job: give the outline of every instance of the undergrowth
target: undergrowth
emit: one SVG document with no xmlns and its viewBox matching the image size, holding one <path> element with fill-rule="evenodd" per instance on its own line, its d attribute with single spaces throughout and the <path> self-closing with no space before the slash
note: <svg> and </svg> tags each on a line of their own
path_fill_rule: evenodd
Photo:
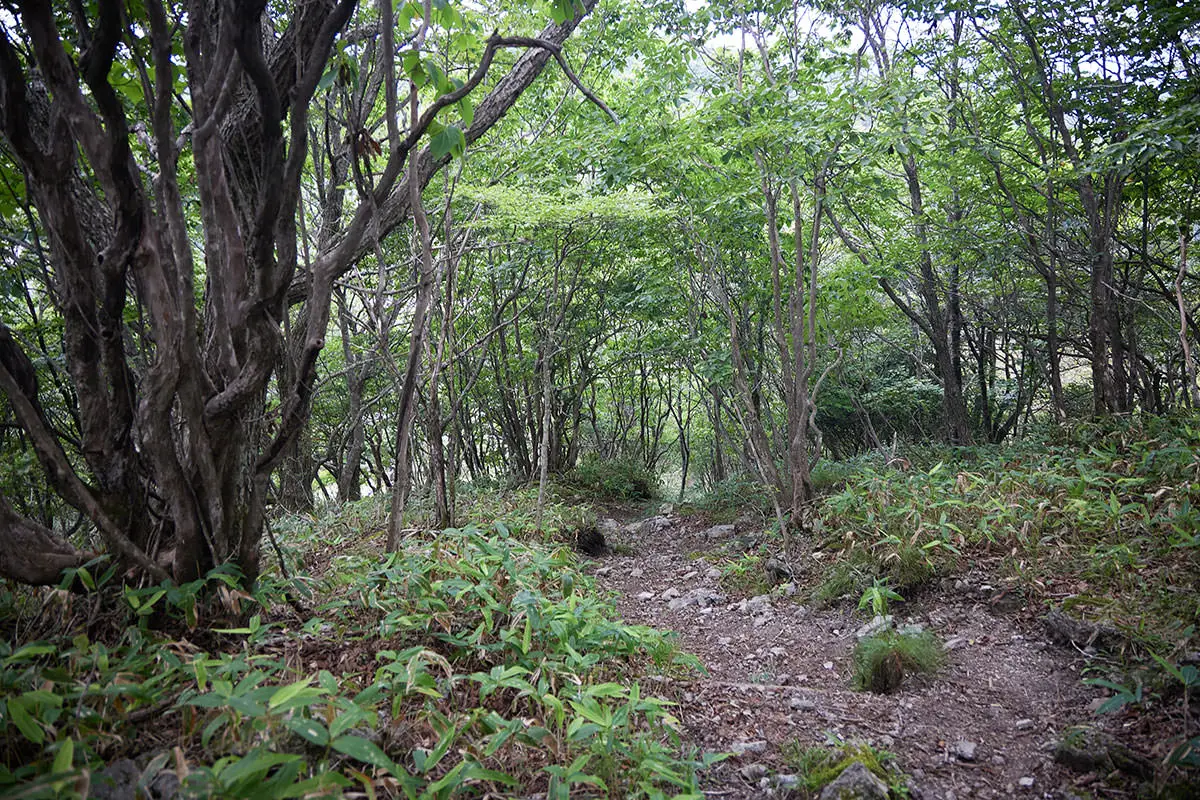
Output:
<svg viewBox="0 0 1200 800">
<path fill-rule="evenodd" d="M 351 529 L 314 525 L 306 536 L 327 549 L 322 576 L 266 577 L 253 596 L 237 590 L 236 577 L 219 571 L 188 587 L 121 588 L 109 574 L 87 578 L 96 591 L 78 596 L 55 590 L 6 590 L 0 597 L 12 636 L 0 645 L 0 793 L 18 786 L 23 797 L 84 796 L 105 763 L 132 758 L 146 781 L 168 772 L 184 797 L 282 797 L 354 793 L 415 798 L 510 796 L 698 797 L 696 773 L 714 758 L 682 749 L 669 703 L 643 693 L 637 675 L 691 671 L 699 666 L 662 633 L 614 621 L 611 606 L 595 597 L 569 549 L 525 541 L 500 522 L 489 529 L 473 528 L 410 536 L 401 552 L 381 557 L 374 542 L 354 539 Z M 314 558 L 286 544 L 307 541 L 296 519 L 276 528 L 285 560 L 300 565 Z M 284 588 L 317 604 L 305 619 L 282 601 Z"/>
<path fill-rule="evenodd" d="M 583 457 L 578 464 L 564 480 L 568 487 L 584 492 L 592 499 L 631 501 L 654 499 L 660 495 L 661 487 L 657 476 L 636 459 L 630 458 L 602 459 L 593 453 Z"/>
<path fill-rule="evenodd" d="M 819 508 L 823 549 L 837 553 L 837 563 L 824 568 L 825 581 L 813 591 L 817 600 L 831 601 L 848 594 L 855 597 L 877 577 L 887 577 L 896 589 L 912 589 L 975 564 L 986 564 L 1018 583 L 1032 601 L 1066 596 L 1073 613 L 1101 619 L 1117 627 L 1137 650 L 1168 655 L 1184 648 L 1200 622 L 1200 419 L 1184 418 L 1136 418 L 1045 429 L 1040 438 L 987 447 L 913 450 L 910 469 L 864 467 L 853 482 L 823 500 Z"/>
</svg>

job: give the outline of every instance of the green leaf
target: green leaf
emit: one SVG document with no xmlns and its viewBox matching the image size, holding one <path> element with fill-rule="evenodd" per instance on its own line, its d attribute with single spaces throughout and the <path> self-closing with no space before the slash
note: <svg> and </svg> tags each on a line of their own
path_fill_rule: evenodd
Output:
<svg viewBox="0 0 1200 800">
<path fill-rule="evenodd" d="M 297 696 L 309 685 L 312 679 L 311 676 L 279 689 L 271 695 L 268 701 L 268 708 L 275 709 Z M 315 691 L 318 695 L 324 692 L 317 688 Z"/>
<path fill-rule="evenodd" d="M 398 777 L 406 773 L 400 768 L 374 743 L 362 737 L 351 735 L 342 735 L 332 741 L 331 746 L 336 750 L 359 761 L 387 770 L 393 775 Z"/>
<path fill-rule="evenodd" d="M 286 722 L 287 727 L 293 732 L 310 743 L 321 747 L 328 746 L 330 738 L 328 730 L 320 723 L 315 720 L 297 717 L 293 717 Z"/>
<path fill-rule="evenodd" d="M 25 660 L 31 659 L 41 655 L 50 654 L 56 652 L 56 648 L 52 645 L 40 644 L 29 644 L 19 649 L 7 658 L 4 662 L 6 666 Z"/>
<path fill-rule="evenodd" d="M 316 87 L 318 91 L 329 89 L 333 84 L 338 74 L 338 67 L 332 64 L 322 76 Z"/>
<path fill-rule="evenodd" d="M 9 697 L 7 704 L 9 715 L 13 722 L 26 739 L 36 744 L 40 745 L 44 742 L 45 734 L 39 723 L 30 716 L 23 697 Z"/>
<path fill-rule="evenodd" d="M 460 157 L 465 150 L 466 145 L 465 136 L 462 130 L 454 125 L 448 125 L 431 137 L 430 147 L 434 158 L 441 158 L 449 155 L 453 157 Z"/>
<path fill-rule="evenodd" d="M 69 772 L 73 769 L 74 746 L 74 741 L 71 739 L 66 739 L 61 744 L 53 762 L 52 773 L 56 774 Z"/>
<path fill-rule="evenodd" d="M 458 102 L 457 106 L 464 126 L 469 129 L 473 123 L 475 108 L 468 98 L 464 98 Z"/>
</svg>

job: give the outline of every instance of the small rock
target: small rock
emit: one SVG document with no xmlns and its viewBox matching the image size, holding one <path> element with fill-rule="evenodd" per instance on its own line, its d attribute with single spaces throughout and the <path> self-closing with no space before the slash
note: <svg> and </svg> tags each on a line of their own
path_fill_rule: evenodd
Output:
<svg viewBox="0 0 1200 800">
<path fill-rule="evenodd" d="M 730 751 L 735 755 L 740 756 L 747 753 L 760 754 L 766 752 L 768 746 L 766 740 L 757 740 L 753 741 L 742 741 L 734 742 L 730 747 Z"/>
<path fill-rule="evenodd" d="M 1016 730 L 1026 730 L 1031 728 L 1035 725 L 1034 720 L 1025 718 L 1027 719 L 1021 719 L 1017 721 L 1014 726 Z"/>
<path fill-rule="evenodd" d="M 656 596 L 654 592 L 647 591 L 643 591 L 636 596 L 638 600 L 649 600 L 655 598 Z"/>
<path fill-rule="evenodd" d="M 801 780 L 797 775 L 789 774 L 780 774 L 775 776 L 774 781 L 776 787 L 780 789 L 788 790 L 800 787 Z"/>
<path fill-rule="evenodd" d="M 641 578 L 644 574 L 644 570 L 641 568 L 634 568 L 629 571 L 629 576 L 633 578 Z"/>
<path fill-rule="evenodd" d="M 902 636 L 917 636 L 923 633 L 925 629 L 925 626 L 919 623 L 910 623 L 899 627 L 896 632 Z"/>
<path fill-rule="evenodd" d="M 768 775 L 769 771 L 765 765 L 757 763 L 752 763 L 744 766 L 739 770 L 739 774 L 745 779 L 752 782 L 756 782 Z"/>
<path fill-rule="evenodd" d="M 702 534 L 705 537 L 711 539 L 722 539 L 732 537 L 736 531 L 735 526 L 731 524 L 715 525 L 705 530 Z"/>
<path fill-rule="evenodd" d="M 1035 779 L 1031 776 L 1026 776 L 1019 779 L 1018 784 L 1023 788 L 1032 788 L 1035 783 Z"/>
<path fill-rule="evenodd" d="M 953 745 L 952 754 L 961 761 L 972 762 L 976 761 L 976 743 L 966 740 L 960 740 Z"/>
<path fill-rule="evenodd" d="M 612 570 L 612 566 L 607 566 L 596 570 L 595 573 L 596 576 L 606 576 L 610 574 Z"/>
<path fill-rule="evenodd" d="M 121 800 L 134 797 L 140 776 L 140 771 L 131 759 L 120 759 L 110 764 L 92 776 L 90 797 L 100 800 Z"/>
<path fill-rule="evenodd" d="M 816 703 L 810 698 L 796 696 L 798 697 L 792 697 L 789 703 L 791 709 L 799 711 L 811 711 L 816 709 Z"/>
<path fill-rule="evenodd" d="M 871 772 L 861 762 L 855 761 L 843 770 L 839 776 L 822 790 L 819 800 L 888 800 L 889 790 L 886 784 Z"/>
<path fill-rule="evenodd" d="M 642 535 L 650 535 L 658 533 L 670 527 L 672 522 L 666 517 L 661 515 L 648 518 L 642 522 L 638 528 L 638 533 Z"/>
<path fill-rule="evenodd" d="M 716 567 L 711 567 L 705 571 L 705 577 L 710 580 L 719 580 L 722 574 L 720 569 Z"/>
<path fill-rule="evenodd" d="M 892 615 L 885 616 L 876 616 L 869 622 L 860 627 L 855 633 L 856 639 L 861 640 L 875 635 L 882 632 L 891 625 L 893 619 Z"/>
<path fill-rule="evenodd" d="M 792 571 L 788 566 L 778 559 L 773 557 L 767 559 L 763 564 L 763 568 L 769 578 L 776 582 L 782 582 L 790 580 L 793 576 Z"/>
<path fill-rule="evenodd" d="M 719 637 L 717 641 L 718 645 L 724 646 L 728 645 L 732 642 L 732 638 L 727 636 L 722 636 L 724 637 Z"/>
<path fill-rule="evenodd" d="M 961 648 L 967 644 L 967 639 L 964 637 L 958 636 L 960 637 L 954 637 L 945 641 L 943 646 L 946 651 L 952 651 Z"/>
<path fill-rule="evenodd" d="M 996 766 L 1003 766 L 1006 764 L 1006 760 L 1003 756 L 999 754 L 995 754 L 990 758 L 991 763 Z"/>
<path fill-rule="evenodd" d="M 823 665 L 824 669 L 828 670 L 832 670 L 834 667 L 834 663 L 831 661 L 826 661 Z"/>
<path fill-rule="evenodd" d="M 758 547 L 760 543 L 760 537 L 753 535 L 744 535 L 739 537 L 729 544 L 730 548 L 744 553 L 748 553 Z"/>
<path fill-rule="evenodd" d="M 661 598 L 665 600 L 669 600 L 680 597 L 680 591 L 674 587 L 670 587 L 661 594 Z"/>
</svg>

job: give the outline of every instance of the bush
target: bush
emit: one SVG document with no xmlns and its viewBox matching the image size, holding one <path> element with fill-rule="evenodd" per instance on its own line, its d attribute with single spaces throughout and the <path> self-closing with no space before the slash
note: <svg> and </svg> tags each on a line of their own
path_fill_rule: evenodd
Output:
<svg viewBox="0 0 1200 800">
<path fill-rule="evenodd" d="M 933 672 L 944 663 L 944 650 L 940 641 L 930 632 L 909 633 L 889 629 L 877 635 L 864 638 L 857 645 L 854 653 L 855 687 L 878 693 L 889 693 L 897 690 L 908 674 Z"/>
<path fill-rule="evenodd" d="M 630 458 L 619 458 L 605 461 L 595 454 L 587 454 L 567 478 L 569 484 L 598 498 L 617 500 L 648 500 L 658 497 L 660 489 L 658 477 L 639 462 Z"/>
<path fill-rule="evenodd" d="M 770 490 L 760 480 L 745 474 L 735 474 L 713 485 L 696 501 L 687 505 L 683 510 L 705 514 L 718 523 L 732 521 L 747 510 L 753 511 L 765 519 L 774 516 Z"/>
</svg>

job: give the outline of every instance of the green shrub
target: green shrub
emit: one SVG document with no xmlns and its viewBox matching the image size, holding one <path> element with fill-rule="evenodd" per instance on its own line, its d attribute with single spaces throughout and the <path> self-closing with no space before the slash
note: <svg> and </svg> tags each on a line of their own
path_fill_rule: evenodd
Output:
<svg viewBox="0 0 1200 800">
<path fill-rule="evenodd" d="M 944 650 L 942 644 L 935 635 L 927 631 L 911 633 L 889 629 L 877 635 L 864 638 L 858 642 L 854 654 L 854 682 L 857 688 L 879 693 L 895 692 L 908 674 L 933 672 L 944 663 Z"/>
<path fill-rule="evenodd" d="M 123 614 L 104 640 L 98 639 L 91 597 L 29 589 L 31 602 L 0 597 L 25 616 L 17 629 L 31 632 L 30 620 L 57 618 L 28 641 L 0 644 L 0 795 L 18 787 L 22 797 L 69 797 L 84 772 L 121 758 L 148 759 L 143 780 L 174 764 L 167 742 L 177 745 L 189 773 L 181 790 L 184 796 L 261 797 L 364 795 L 435 798 L 531 793 L 560 799 L 596 790 L 613 797 L 698 796 L 697 773 L 716 759 L 681 746 L 669 701 L 644 695 L 636 679 L 645 672 L 688 673 L 699 665 L 666 634 L 616 621 L 610 601 L 598 599 L 570 549 L 521 540 L 500 523 L 493 530 L 465 529 L 410 537 L 398 554 L 337 560 L 312 594 L 325 600 L 303 623 L 283 603 L 275 578 L 265 574 L 254 597 L 232 591 L 219 570 L 209 577 L 210 592 L 193 587 L 108 588 L 113 610 Z M 239 605 L 239 621 L 214 624 L 208 596 Z M 183 639 L 143 625 L 149 615 L 159 615 L 176 628 L 199 626 Z M 295 520 L 292 541 L 309 540 Z"/>
<path fill-rule="evenodd" d="M 658 477 L 637 460 L 629 458 L 604 460 L 593 453 L 584 456 L 567 478 L 567 484 L 599 499 L 622 500 L 649 500 L 659 496 L 660 489 Z"/>
<path fill-rule="evenodd" d="M 680 509 L 686 513 L 699 513 L 707 515 L 715 523 L 730 522 L 748 511 L 753 512 L 765 519 L 774 515 L 770 491 L 760 480 L 745 474 L 735 474 L 709 488 L 700 498 Z"/>
</svg>

